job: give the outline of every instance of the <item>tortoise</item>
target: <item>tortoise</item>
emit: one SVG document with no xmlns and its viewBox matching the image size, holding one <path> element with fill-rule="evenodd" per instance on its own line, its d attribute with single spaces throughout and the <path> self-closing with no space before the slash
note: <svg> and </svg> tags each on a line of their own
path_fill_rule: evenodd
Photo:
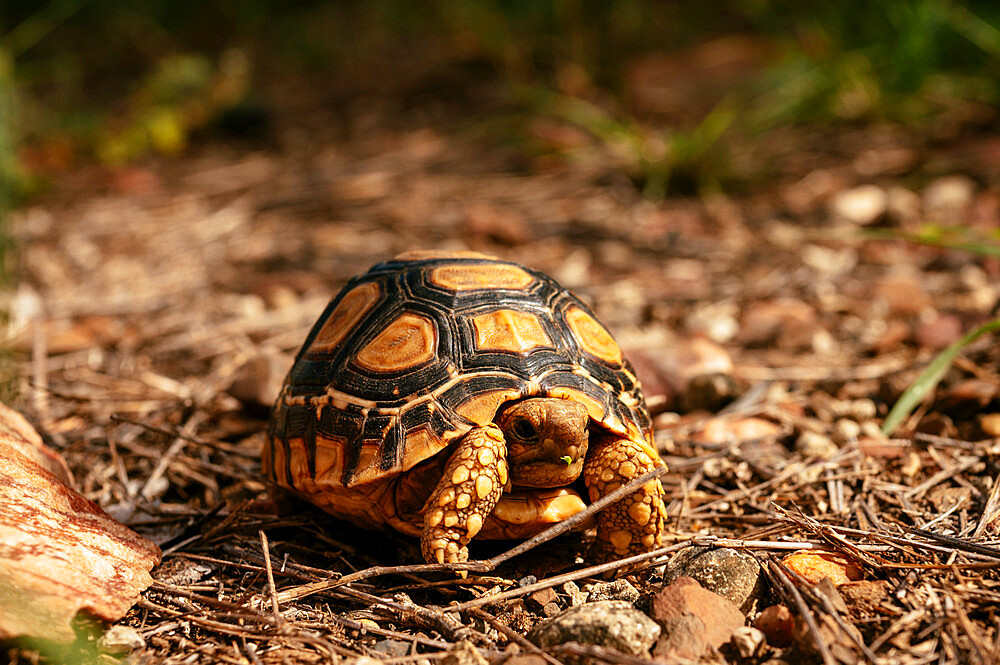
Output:
<svg viewBox="0 0 1000 665">
<path fill-rule="evenodd" d="M 420 539 L 423 557 L 429 562 L 465 562 L 471 538 L 519 539 L 528 537 L 586 508 L 580 489 L 593 501 L 663 463 L 651 444 L 651 423 L 638 379 L 615 340 L 589 307 L 547 275 L 515 263 L 473 252 L 411 251 L 379 264 L 352 280 L 332 299 L 300 348 L 271 414 L 262 460 L 269 479 L 338 517 L 367 528 L 390 527 Z M 654 479 L 597 515 L 597 537 L 586 557 L 598 563 L 659 547 L 665 514 L 660 482 Z"/>
</svg>

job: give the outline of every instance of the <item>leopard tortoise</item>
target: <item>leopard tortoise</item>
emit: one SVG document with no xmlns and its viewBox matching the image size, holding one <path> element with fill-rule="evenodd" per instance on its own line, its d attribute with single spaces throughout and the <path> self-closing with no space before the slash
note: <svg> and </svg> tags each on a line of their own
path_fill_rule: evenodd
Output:
<svg viewBox="0 0 1000 665">
<path fill-rule="evenodd" d="M 471 538 L 523 539 L 586 508 L 578 488 L 593 501 L 663 463 L 652 445 L 650 420 L 640 385 L 613 337 L 585 304 L 547 275 L 517 264 L 478 253 L 413 251 L 376 265 L 353 280 L 331 301 L 299 351 L 271 415 L 263 457 L 264 470 L 271 480 L 336 516 L 370 529 L 387 525 L 421 540 L 422 555 L 429 562 L 466 561 Z M 597 515 L 597 538 L 587 557 L 596 563 L 651 550 L 659 546 L 664 525 L 663 487 L 654 479 Z"/>
</svg>

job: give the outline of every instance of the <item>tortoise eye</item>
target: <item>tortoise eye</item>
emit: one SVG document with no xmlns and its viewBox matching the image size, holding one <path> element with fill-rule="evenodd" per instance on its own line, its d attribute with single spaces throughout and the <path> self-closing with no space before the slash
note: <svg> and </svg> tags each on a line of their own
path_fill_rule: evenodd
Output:
<svg viewBox="0 0 1000 665">
<path fill-rule="evenodd" d="M 537 436 L 537 432 L 535 426 L 529 420 L 522 418 L 516 418 L 511 425 L 511 432 L 516 438 L 527 441 L 535 439 Z"/>
</svg>

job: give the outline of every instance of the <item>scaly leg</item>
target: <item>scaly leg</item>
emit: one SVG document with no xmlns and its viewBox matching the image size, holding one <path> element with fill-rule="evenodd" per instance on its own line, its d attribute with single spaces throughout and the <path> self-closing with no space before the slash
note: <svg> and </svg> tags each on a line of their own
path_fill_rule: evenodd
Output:
<svg viewBox="0 0 1000 665">
<path fill-rule="evenodd" d="M 463 562 L 468 560 L 468 543 L 481 529 L 484 521 L 497 503 L 508 480 L 508 470 L 506 460 L 506 447 L 502 432 L 495 426 L 491 424 L 470 430 L 463 438 L 445 467 L 441 479 L 425 505 L 421 549 L 425 560 L 431 563 Z"/>
<path fill-rule="evenodd" d="M 652 550 L 660 546 L 665 514 L 662 497 L 663 490 L 659 480 L 655 479 L 597 514 L 597 538 L 587 558 L 597 564 Z M 651 457 L 645 446 L 630 440 L 608 436 L 592 442 L 592 449 L 584 468 L 583 475 L 592 503 L 663 463 Z"/>
</svg>

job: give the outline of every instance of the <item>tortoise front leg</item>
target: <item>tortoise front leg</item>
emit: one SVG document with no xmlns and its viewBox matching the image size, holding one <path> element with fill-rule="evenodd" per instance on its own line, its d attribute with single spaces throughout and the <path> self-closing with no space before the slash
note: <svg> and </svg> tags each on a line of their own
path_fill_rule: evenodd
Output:
<svg viewBox="0 0 1000 665">
<path fill-rule="evenodd" d="M 494 508 L 508 480 L 505 440 L 499 428 L 490 424 L 470 430 L 463 438 L 445 467 L 441 479 L 425 505 L 421 549 L 425 560 L 431 563 L 463 562 L 468 560 L 468 543 L 481 529 L 484 521 Z"/>
<path fill-rule="evenodd" d="M 589 560 L 600 563 L 652 550 L 660 546 L 665 514 L 662 498 L 663 490 L 659 480 L 655 479 L 597 514 L 597 538 L 588 555 Z M 583 476 L 592 502 L 610 493 L 663 463 L 653 459 L 645 447 L 633 441 L 606 436 L 591 442 L 592 449 L 584 467 Z"/>
</svg>

